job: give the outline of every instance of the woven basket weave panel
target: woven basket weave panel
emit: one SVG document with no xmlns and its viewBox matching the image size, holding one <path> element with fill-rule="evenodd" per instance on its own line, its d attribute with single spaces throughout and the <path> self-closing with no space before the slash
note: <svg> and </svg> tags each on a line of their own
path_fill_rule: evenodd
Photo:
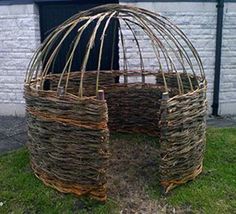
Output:
<svg viewBox="0 0 236 214">
<path fill-rule="evenodd" d="M 127 132 L 131 132 L 142 133 L 152 135 L 159 136 L 159 129 L 160 107 L 160 101 L 164 88 L 162 87 L 151 84 L 141 84 L 135 83 L 133 84 L 117 84 L 106 88 L 106 98 L 108 106 L 109 120 L 108 125 L 110 130 L 114 131 Z M 169 92 L 173 96 L 177 92 L 177 88 Z"/>
<path fill-rule="evenodd" d="M 186 182 L 193 179 L 201 172 L 202 166 L 203 156 L 205 145 L 205 135 L 206 123 L 205 119 L 206 113 L 206 89 L 204 88 L 184 95 L 180 95 L 168 100 L 165 104 L 166 106 L 166 114 L 164 118 L 162 118 L 161 125 L 162 123 L 160 142 L 160 165 L 159 169 L 160 177 L 160 181 L 166 192 L 167 192 L 175 186 Z"/>
<path fill-rule="evenodd" d="M 36 95 L 26 90 L 25 95 L 27 102 L 27 110 L 39 115 L 53 119 L 54 118 L 63 121 L 64 118 L 68 123 L 72 124 L 76 123 L 81 125 L 83 127 L 87 125 L 92 127 L 97 126 L 97 127 L 102 126 L 105 128 L 107 127 L 108 116 L 106 112 L 107 106 L 105 102 L 97 100 L 93 98 L 88 98 L 81 100 L 76 101 L 74 100 L 67 100 L 62 99 L 58 99 L 55 92 L 51 92 L 50 96 L 48 96 L 48 92 L 40 92 Z M 51 96 L 54 95 L 54 97 Z"/>
<path fill-rule="evenodd" d="M 123 87 L 125 84 L 119 84 L 115 83 L 115 78 L 120 76 L 120 77 L 124 75 L 124 73 L 120 71 L 101 71 L 99 77 L 99 89 L 104 89 L 106 93 L 112 89 L 112 87 Z M 90 71 L 85 74 L 83 82 L 84 82 L 84 91 L 87 96 L 94 96 L 95 94 L 96 81 L 97 73 L 93 71 Z M 164 93 L 164 87 L 163 89 L 164 84 L 161 72 L 156 72 L 146 71 L 142 73 L 147 77 L 155 78 L 156 84 L 149 84 L 147 83 L 143 85 L 139 82 L 134 83 L 138 88 L 145 87 L 144 85 L 152 85 L 153 88 L 159 88 Z M 78 88 L 80 84 L 80 80 L 81 72 L 72 72 L 69 77 L 68 81 L 68 85 L 67 92 L 71 93 L 78 96 Z M 165 74 L 165 78 L 168 86 L 169 86 L 169 93 L 170 91 L 174 97 L 178 92 L 178 83 L 176 73 L 170 72 Z M 189 92 L 191 88 L 190 87 L 189 80 L 190 78 L 192 82 L 193 88 L 196 89 L 197 87 L 196 77 L 191 74 L 184 73 L 180 73 L 181 78 L 185 93 Z M 50 84 L 51 90 L 56 90 L 59 82 L 60 76 L 59 74 L 52 74 L 47 76 L 47 80 L 50 80 Z M 126 77 L 141 77 L 141 72 L 135 71 L 130 71 L 126 73 Z M 65 85 L 66 80 L 68 75 L 64 74 L 62 80 L 61 85 Z M 129 83 L 128 86 L 132 87 L 132 83 Z M 175 88 L 176 92 L 172 93 Z"/>
<path fill-rule="evenodd" d="M 28 146 L 31 156 L 31 163 L 36 175 L 48 185 L 52 186 L 62 192 L 71 192 L 78 195 L 87 194 L 100 200 L 106 200 L 106 174 L 107 162 L 109 155 L 108 149 L 109 133 L 107 126 L 107 106 L 105 101 L 100 101 L 93 98 L 81 100 L 78 103 L 70 102 L 65 103 L 59 99 L 53 100 L 35 96 L 30 90 L 26 90 L 26 95 L 27 113 L 29 132 L 29 141 Z"/>
<path fill-rule="evenodd" d="M 62 181 L 64 181 L 68 184 L 72 184 L 77 183 L 83 185 L 89 185 L 98 183 L 103 184 L 106 182 L 105 173 L 102 169 L 107 166 L 105 161 L 107 157 L 99 154 L 103 152 L 107 153 L 108 147 L 107 140 L 108 142 L 108 131 L 99 132 L 73 127 L 64 125 L 57 122 L 51 123 L 49 124 L 53 127 L 54 133 L 51 133 L 52 129 L 48 128 L 49 123 L 42 120 L 36 120 L 31 114 L 28 120 L 30 124 L 29 130 L 30 142 L 28 146 L 31 152 L 32 160 L 35 165 L 48 172 L 49 175 Z M 104 144 L 101 140 L 99 143 L 98 139 L 104 139 Z M 65 133 L 69 136 L 66 138 L 63 136 Z M 40 141 L 40 145 L 38 145 L 38 141 Z"/>
<path fill-rule="evenodd" d="M 106 97 L 109 109 L 109 121 L 108 125 L 110 130 L 130 132 L 135 132 L 148 133 L 153 135 L 159 135 L 159 130 L 158 126 L 159 118 L 159 112 L 160 104 L 161 92 L 157 90 L 142 88 L 144 89 L 128 88 L 125 87 L 121 88 L 114 89 L 106 93 Z"/>
<path fill-rule="evenodd" d="M 78 195 L 88 194 L 100 200 L 105 200 L 106 196 L 105 182 L 108 153 L 108 123 L 109 129 L 124 132 L 139 132 L 160 137 L 160 164 L 159 168 L 160 182 L 166 192 L 178 185 L 196 177 L 201 171 L 204 147 L 205 131 L 206 98 L 204 89 L 181 95 L 177 95 L 179 91 L 177 87 L 169 88 L 169 100 L 163 104 L 161 98 L 164 91 L 163 83 L 152 84 L 134 83 L 114 83 L 114 78 L 122 74 L 116 72 L 101 73 L 101 77 L 104 81 L 100 88 L 104 88 L 109 112 L 109 124 L 106 102 L 97 100 L 92 97 L 81 99 L 69 95 L 58 97 L 56 91 L 36 91 L 26 88 L 25 95 L 27 103 L 30 142 L 29 147 L 31 154 L 32 166 L 37 176 L 47 184 L 63 192 L 72 192 Z M 71 83 L 79 85 L 78 71 L 70 75 L 69 88 Z M 166 76 L 167 83 L 177 86 L 177 78 L 171 73 Z M 94 81 L 95 73 L 91 72 L 86 79 L 88 85 Z M 59 80 L 59 75 L 51 75 L 47 78 L 56 84 Z M 185 91 L 189 90 L 187 74 L 181 74 L 184 78 Z M 85 93 L 92 95 L 95 87 L 87 87 Z M 162 113 L 163 109 L 167 112 L 163 122 Z M 131 71 L 130 75 L 137 75 Z M 103 156 L 97 151 L 102 151 Z M 81 157 L 78 163 L 77 157 Z M 79 92 L 71 91 L 75 94 Z M 89 174 L 90 178 L 85 176 Z"/>
<path fill-rule="evenodd" d="M 183 86 L 184 92 L 186 93 L 190 91 L 190 85 L 189 81 L 190 79 L 194 89 L 197 89 L 198 84 L 197 83 L 196 76 L 195 78 L 192 74 L 186 73 L 179 73 Z M 178 88 L 178 83 L 176 75 L 176 73 L 170 72 L 166 74 L 165 73 L 167 85 L 171 88 L 169 89 Z M 164 81 L 163 80 L 161 72 L 156 75 L 156 83 L 162 85 L 164 85 Z"/>
<path fill-rule="evenodd" d="M 87 72 L 85 76 L 84 77 L 83 82 L 85 94 L 85 96 L 91 96 L 95 95 L 96 87 L 96 81 L 97 73 L 96 73 L 92 71 L 91 72 Z M 72 93 L 70 94 L 78 95 L 78 90 L 80 83 L 81 72 L 72 72 L 69 77 L 67 92 Z M 115 82 L 115 75 L 111 75 L 110 71 L 109 73 L 107 74 L 103 72 L 99 75 L 99 85 L 102 90 L 104 86 L 114 84 Z M 49 76 L 47 79 L 50 80 L 50 86 L 52 90 L 56 90 L 57 88 L 60 77 L 58 74 L 54 74 Z M 66 80 L 68 75 L 64 75 L 62 80 L 61 85 L 65 85 Z"/>
</svg>

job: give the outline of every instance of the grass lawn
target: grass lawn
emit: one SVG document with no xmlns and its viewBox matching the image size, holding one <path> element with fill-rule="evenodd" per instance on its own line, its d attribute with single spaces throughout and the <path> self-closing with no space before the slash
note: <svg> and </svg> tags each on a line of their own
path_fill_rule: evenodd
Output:
<svg viewBox="0 0 236 214">
<path fill-rule="evenodd" d="M 145 187 L 145 190 L 152 202 L 159 205 L 157 209 L 170 212 L 174 210 L 182 209 L 186 211 L 189 210 L 194 213 L 236 213 L 236 128 L 230 128 L 220 129 L 210 128 L 207 132 L 207 147 L 205 157 L 203 173 L 196 180 L 173 190 L 167 197 L 160 197 L 157 181 Z M 118 201 L 111 197 L 105 205 L 96 202 L 87 198 L 79 199 L 69 194 L 62 194 L 52 189 L 45 186 L 33 175 L 29 165 L 28 151 L 24 148 L 14 152 L 0 156 L 0 213 L 68 213 L 119 213 L 120 207 Z M 137 137 L 129 137 L 128 141 L 137 141 Z M 123 139 L 122 135 L 118 134 L 116 140 Z M 146 143 L 141 136 L 139 144 Z"/>
</svg>

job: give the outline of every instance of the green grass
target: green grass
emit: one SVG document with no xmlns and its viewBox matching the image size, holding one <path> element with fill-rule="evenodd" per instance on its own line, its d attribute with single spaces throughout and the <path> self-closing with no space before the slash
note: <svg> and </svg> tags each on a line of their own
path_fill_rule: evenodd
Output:
<svg viewBox="0 0 236 214">
<path fill-rule="evenodd" d="M 168 198 L 167 200 L 170 204 L 179 206 L 187 204 L 192 206 L 195 211 L 200 211 L 204 213 L 220 213 L 218 214 L 227 213 L 236 213 L 236 128 L 215 129 L 212 128 L 207 130 L 207 139 L 206 152 L 204 162 L 204 170 L 200 177 L 199 177 L 194 181 L 175 189 Z"/>
<path fill-rule="evenodd" d="M 190 205 L 195 213 L 236 213 L 236 128 L 218 129 L 210 128 L 207 132 L 207 145 L 204 164 L 204 172 L 194 181 L 175 189 L 164 199 L 170 205 L 178 207 Z M 0 156 L 0 213 L 61 213 L 118 213 L 118 207 L 117 202 L 110 200 L 104 205 L 85 198 L 78 199 L 72 195 L 61 194 L 54 190 L 43 185 L 32 173 L 29 166 L 29 158 L 26 149 L 21 149 L 15 152 Z M 154 200 L 163 200 L 160 196 L 158 187 L 153 186 L 148 191 Z M 4 204 L 1 206 L 1 201 Z"/>
<path fill-rule="evenodd" d="M 49 214 L 58 213 L 108 213 L 112 213 L 116 208 L 115 203 L 109 200 L 108 201 L 105 206 L 102 204 L 85 198 L 83 199 L 76 199 L 73 195 L 67 194 L 61 194 L 54 190 L 45 186 L 33 175 L 29 165 L 29 158 L 26 149 L 21 149 L 17 151 L 6 155 L 0 156 L 0 202 L 3 202 L 3 204 L 0 208 L 0 213 L 9 213 L 13 212 L 14 214 L 27 213 L 51 213 Z"/>
</svg>

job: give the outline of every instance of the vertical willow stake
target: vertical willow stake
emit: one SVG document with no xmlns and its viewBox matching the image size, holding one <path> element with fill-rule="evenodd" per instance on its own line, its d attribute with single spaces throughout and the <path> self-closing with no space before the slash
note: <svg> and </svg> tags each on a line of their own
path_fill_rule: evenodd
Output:
<svg viewBox="0 0 236 214">
<path fill-rule="evenodd" d="M 167 108 L 167 103 L 169 98 L 169 94 L 168 92 L 164 92 L 162 95 L 160 111 L 160 119 L 159 123 L 160 131 L 160 144 L 159 163 L 159 169 L 160 183 L 164 180 L 162 176 L 164 172 L 163 173 L 162 166 L 163 162 L 162 160 L 166 158 L 167 153 L 166 152 L 166 145 L 168 142 L 168 138 L 167 134 L 168 130 L 168 124 L 167 113 L 168 115 Z M 165 193 L 164 185 L 161 185 L 161 192 L 164 193 Z"/>
<path fill-rule="evenodd" d="M 100 100 L 105 100 L 104 90 L 98 90 L 97 99 Z"/>
</svg>

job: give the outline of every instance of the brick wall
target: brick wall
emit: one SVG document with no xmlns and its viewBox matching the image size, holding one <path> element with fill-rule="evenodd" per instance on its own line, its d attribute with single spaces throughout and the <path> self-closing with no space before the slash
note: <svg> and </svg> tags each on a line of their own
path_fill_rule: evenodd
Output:
<svg viewBox="0 0 236 214">
<path fill-rule="evenodd" d="M 27 65 L 33 52 L 40 41 L 38 9 L 36 5 L 29 4 L 27 5 L 0 5 L 0 114 L 24 114 L 23 83 L 25 73 Z M 203 62 L 208 82 L 209 114 L 211 111 L 212 96 L 213 91 L 214 69 L 215 51 L 216 17 L 217 11 L 215 2 L 201 3 L 182 2 L 180 3 L 171 2 L 167 3 L 163 2 L 156 2 L 148 2 L 130 3 L 142 7 L 143 7 L 169 17 L 175 23 L 185 32 L 199 52 Z M 225 3 L 223 38 L 222 57 L 221 83 L 220 88 L 220 99 L 219 114 L 236 114 L 236 3 Z M 146 52 L 146 59 L 148 66 L 153 67 L 155 64 L 150 49 L 144 48 Z M 137 57 L 130 62 L 132 66 L 138 65 L 139 61 L 138 55 L 132 56 L 132 53 L 129 57 Z M 132 48 L 133 45 L 131 41 L 128 48 Z M 143 38 L 143 43 L 149 42 Z"/>
<path fill-rule="evenodd" d="M 215 39 L 216 35 L 216 19 L 217 11 L 215 3 L 185 3 L 183 2 L 179 3 L 171 2 L 173 3 L 155 2 L 142 2 L 138 3 L 130 3 L 130 5 L 135 5 L 139 7 L 145 8 L 150 10 L 161 14 L 168 17 L 173 23 L 177 24 L 182 31 L 186 34 L 197 50 L 202 60 L 207 78 L 208 84 L 208 91 L 207 95 L 210 107 L 212 103 L 212 99 L 214 75 Z M 146 39 L 144 37 L 143 42 L 146 40 L 146 47 L 144 44 L 144 54 L 148 56 L 147 63 L 150 62 L 150 65 L 155 64 L 155 57 L 151 48 L 149 50 L 150 45 Z M 132 67 L 135 64 L 139 63 L 138 57 L 132 61 L 130 57 L 129 63 Z M 130 53 L 134 52 L 132 49 L 133 45 L 129 45 L 127 49 Z M 122 50 L 120 56 L 120 64 L 123 64 Z M 210 113 L 211 109 L 209 106 L 209 113 Z M 125 43 L 132 43 L 132 41 Z M 151 52 L 147 54 L 146 52 Z"/>
<path fill-rule="evenodd" d="M 129 3 L 129 0 L 125 0 L 121 3 L 134 5 L 148 9 L 166 16 L 181 28 L 191 41 L 198 51 L 203 63 L 208 83 L 208 87 L 207 96 L 209 104 L 208 112 L 211 113 L 213 108 L 211 108 L 213 97 L 214 67 L 215 60 L 216 24 L 217 13 L 216 2 L 210 2 L 206 3 L 200 2 L 195 3 L 187 2 L 171 2 L 166 3 L 162 2 L 141 2 Z M 223 44 L 222 51 L 221 82 L 220 87 L 219 114 L 223 115 L 230 114 L 236 115 L 236 3 L 225 3 L 224 12 Z M 149 57 L 146 61 L 151 63 L 155 62 L 151 49 L 145 48 L 144 51 L 148 52 L 150 49 Z M 136 59 L 130 59 L 129 64 L 134 67 L 139 63 L 137 55 Z M 132 53 L 133 51 L 131 45 L 132 41 L 129 41 L 128 52 Z M 124 63 L 121 50 L 120 59 L 120 64 Z M 146 38 L 142 38 L 143 42 L 145 42 Z M 133 56 L 128 54 L 128 58 Z"/>
<path fill-rule="evenodd" d="M 226 3 L 224 10 L 224 25 L 223 32 L 222 55 L 222 65 L 221 72 L 220 93 L 220 106 L 219 110 L 220 114 L 236 114 L 236 3 Z"/>
<path fill-rule="evenodd" d="M 23 85 L 25 74 L 26 69 L 30 59 L 35 49 L 39 43 L 40 39 L 39 26 L 39 19 L 38 10 L 35 5 L 30 4 L 28 5 L 1 5 L 0 8 L 0 115 L 24 115 Z"/>
</svg>

